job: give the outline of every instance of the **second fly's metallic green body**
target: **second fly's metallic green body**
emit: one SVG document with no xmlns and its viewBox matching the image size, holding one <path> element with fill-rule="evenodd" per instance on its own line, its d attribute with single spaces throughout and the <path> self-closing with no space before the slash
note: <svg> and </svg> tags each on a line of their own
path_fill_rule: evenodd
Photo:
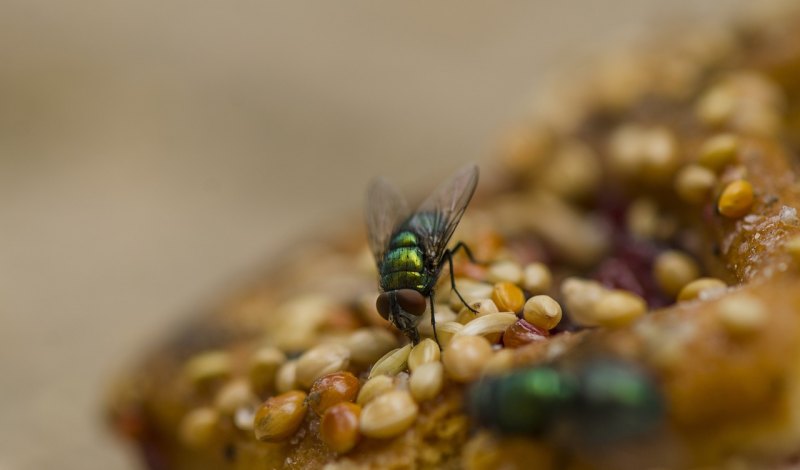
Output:
<svg viewBox="0 0 800 470">
<path fill-rule="evenodd" d="M 376 303 L 379 313 L 407 335 L 415 345 L 419 340 L 417 326 L 426 308 L 426 301 L 430 302 L 433 331 L 436 339 L 435 321 L 433 306 L 434 287 L 445 264 L 451 267 L 451 284 L 457 295 L 461 297 L 456 289 L 452 272 L 452 255 L 462 247 L 472 260 L 470 250 L 462 243 L 458 243 L 451 249 L 447 249 L 447 245 L 476 188 L 478 179 L 478 167 L 471 165 L 462 169 L 440 187 L 413 213 L 409 213 L 404 199 L 389 183 L 382 179 L 375 180 L 368 191 L 367 208 L 367 224 L 370 244 L 378 269 L 381 292 Z"/>
</svg>

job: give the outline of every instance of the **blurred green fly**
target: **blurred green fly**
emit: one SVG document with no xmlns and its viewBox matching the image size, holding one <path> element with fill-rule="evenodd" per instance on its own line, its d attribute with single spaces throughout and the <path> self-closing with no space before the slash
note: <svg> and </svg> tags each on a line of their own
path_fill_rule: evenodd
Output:
<svg viewBox="0 0 800 470">
<path fill-rule="evenodd" d="M 377 263 L 381 291 L 376 302 L 378 312 L 400 330 L 415 344 L 419 342 L 418 324 L 426 308 L 426 298 L 430 301 L 432 326 L 437 344 L 433 299 L 435 285 L 445 264 L 449 265 L 452 288 L 467 307 L 474 311 L 457 291 L 454 280 L 452 257 L 457 250 L 463 249 L 470 259 L 474 260 L 468 247 L 460 241 L 450 250 L 447 245 L 467 206 L 472 197 L 478 182 L 478 166 L 470 165 L 461 169 L 446 182 L 440 185 L 413 213 L 409 213 L 405 199 L 392 185 L 382 178 L 375 179 L 367 192 L 366 217 L 370 247 Z"/>
<path fill-rule="evenodd" d="M 599 446 L 643 435 L 657 429 L 665 415 L 664 398 L 655 380 L 637 366 L 615 358 L 595 358 L 577 367 L 566 367 L 557 364 L 541 365 L 527 369 L 520 369 L 495 377 L 487 377 L 472 385 L 468 394 L 467 409 L 474 423 L 480 427 L 492 429 L 503 434 L 550 438 L 563 445 Z"/>
</svg>

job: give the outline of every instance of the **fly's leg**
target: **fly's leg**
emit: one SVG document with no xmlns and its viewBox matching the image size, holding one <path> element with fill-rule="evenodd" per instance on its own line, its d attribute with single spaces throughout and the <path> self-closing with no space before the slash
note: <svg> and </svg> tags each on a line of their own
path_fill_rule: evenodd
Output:
<svg viewBox="0 0 800 470">
<path fill-rule="evenodd" d="M 451 287 L 461 301 L 469 310 L 477 315 L 478 311 L 471 307 L 456 288 L 452 258 L 454 252 L 462 247 L 469 257 L 470 261 L 475 262 L 470 250 L 463 242 L 459 242 L 452 250 L 445 250 L 442 258 L 447 258 L 450 273 Z"/>
<path fill-rule="evenodd" d="M 459 249 L 463 249 L 467 256 L 470 261 L 475 264 L 487 264 L 476 260 L 470 249 L 463 241 L 459 241 L 452 249 L 448 250 L 450 256 L 454 255 Z"/>
<path fill-rule="evenodd" d="M 436 342 L 441 350 L 441 345 L 439 342 L 436 327 L 435 315 L 434 306 L 434 293 L 432 289 L 429 297 L 431 312 L 431 323 L 433 331 L 434 338 Z"/>
</svg>

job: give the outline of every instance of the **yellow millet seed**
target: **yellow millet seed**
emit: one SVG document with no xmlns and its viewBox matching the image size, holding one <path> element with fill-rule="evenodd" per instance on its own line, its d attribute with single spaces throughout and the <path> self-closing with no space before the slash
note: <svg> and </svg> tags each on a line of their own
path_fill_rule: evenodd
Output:
<svg viewBox="0 0 800 470">
<path fill-rule="evenodd" d="M 489 268 L 487 274 L 487 280 L 492 283 L 503 282 L 509 282 L 515 284 L 519 283 L 521 281 L 523 274 L 522 267 L 518 264 L 512 261 L 499 261 L 492 264 Z"/>
<path fill-rule="evenodd" d="M 700 276 L 700 271 L 696 262 L 689 256 L 677 250 L 670 250 L 659 254 L 654 263 L 654 276 L 663 292 L 673 297 L 677 296 L 683 287 Z"/>
<path fill-rule="evenodd" d="M 366 381 L 359 391 L 356 401 L 356 403 L 362 406 L 383 393 L 389 392 L 395 388 L 395 382 L 393 378 L 387 375 L 378 375 Z"/>
<path fill-rule="evenodd" d="M 708 139 L 703 145 L 698 158 L 697 163 L 715 172 L 719 172 L 723 167 L 735 160 L 740 146 L 738 137 L 733 134 L 720 134 Z"/>
<path fill-rule="evenodd" d="M 745 294 L 741 294 L 724 298 L 718 305 L 717 315 L 725 329 L 733 336 L 741 337 L 751 335 L 757 332 L 763 328 L 767 321 L 767 312 L 762 301 L 756 297 Z"/>
<path fill-rule="evenodd" d="M 423 364 L 413 371 L 409 380 L 409 390 L 416 401 L 421 402 L 435 398 L 440 392 L 444 383 L 443 372 L 443 367 L 441 362 L 436 361 Z"/>
<path fill-rule="evenodd" d="M 542 263 L 537 262 L 526 265 L 523 270 L 522 287 L 533 294 L 543 294 L 548 292 L 552 283 L 552 276 L 548 267 Z"/>
<path fill-rule="evenodd" d="M 730 218 L 738 218 L 743 216 L 749 212 L 754 201 L 754 194 L 752 185 L 745 180 L 736 180 L 727 185 L 720 196 L 718 202 L 718 209 L 721 214 Z"/>
<path fill-rule="evenodd" d="M 212 383 L 229 377 L 232 370 L 232 362 L 229 354 L 225 351 L 209 351 L 197 355 L 191 358 L 186 364 L 184 368 L 184 372 L 191 382 L 198 387 L 205 387 Z"/>
<path fill-rule="evenodd" d="M 495 284 L 491 294 L 491 298 L 501 312 L 518 312 L 523 308 L 525 301 L 525 297 L 523 291 L 517 286 L 509 282 L 502 282 Z"/>
<path fill-rule="evenodd" d="M 408 367 L 412 372 L 422 365 L 433 362 L 439 362 L 440 358 L 440 350 L 438 345 L 434 340 L 427 338 L 412 348 L 407 360 L 408 364 Z"/>
<path fill-rule="evenodd" d="M 257 397 L 253 392 L 248 382 L 244 379 L 236 379 L 223 386 L 217 394 L 215 398 L 215 408 L 221 413 L 228 416 L 231 416 L 241 407 L 256 405 L 259 401 Z"/>
<path fill-rule="evenodd" d="M 204 408 L 193 409 L 181 419 L 179 430 L 179 436 L 182 442 L 190 447 L 196 448 L 200 448 L 205 446 L 212 442 L 218 434 L 218 427 L 220 416 L 218 412 L 212 408 Z"/>
<path fill-rule="evenodd" d="M 711 295 L 724 292 L 727 286 L 723 281 L 715 278 L 700 278 L 684 286 L 679 293 L 677 299 L 679 301 L 684 301 L 704 298 Z"/>
<path fill-rule="evenodd" d="M 481 336 L 456 336 L 449 344 L 443 353 L 443 363 L 448 376 L 459 382 L 469 382 L 479 377 L 486 363 L 492 357 L 492 347 L 489 341 L 485 338 Z"/>
<path fill-rule="evenodd" d="M 676 177 L 675 184 L 675 189 L 680 198 L 684 201 L 691 204 L 699 204 L 705 201 L 716 181 L 716 176 L 710 169 L 697 165 L 687 165 L 680 170 Z"/>
<path fill-rule="evenodd" d="M 368 437 L 375 438 L 388 438 L 396 436 L 406 431 L 416 420 L 418 413 L 418 406 L 412 398 L 409 392 L 401 390 L 396 390 L 381 395 L 365 405 L 361 414 L 360 427 L 361 433 Z"/>
<path fill-rule="evenodd" d="M 546 330 L 551 330 L 559 323 L 562 317 L 562 308 L 552 297 L 545 295 L 539 295 L 529 298 L 523 307 L 523 315 L 525 320 L 533 325 Z"/>
<path fill-rule="evenodd" d="M 641 297 L 633 293 L 623 290 L 613 290 L 603 294 L 594 307 L 594 313 L 596 322 L 601 326 L 614 327 L 626 326 L 646 313 L 647 309 L 647 304 Z"/>
<path fill-rule="evenodd" d="M 791 238 L 785 242 L 784 247 L 785 251 L 794 259 L 795 263 L 800 264 L 800 236 L 796 236 Z"/>
</svg>

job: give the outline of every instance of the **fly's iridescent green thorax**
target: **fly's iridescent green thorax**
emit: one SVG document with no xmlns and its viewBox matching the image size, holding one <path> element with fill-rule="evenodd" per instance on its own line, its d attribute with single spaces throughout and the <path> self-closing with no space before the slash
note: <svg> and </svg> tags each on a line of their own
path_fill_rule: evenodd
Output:
<svg viewBox="0 0 800 470">
<path fill-rule="evenodd" d="M 404 230 L 397 233 L 392 239 L 381 266 L 380 281 L 381 286 L 384 291 L 403 289 L 413 289 L 419 291 L 426 291 L 429 276 L 425 273 L 425 261 L 423 251 L 419 244 L 418 238 L 412 231 Z"/>
</svg>

